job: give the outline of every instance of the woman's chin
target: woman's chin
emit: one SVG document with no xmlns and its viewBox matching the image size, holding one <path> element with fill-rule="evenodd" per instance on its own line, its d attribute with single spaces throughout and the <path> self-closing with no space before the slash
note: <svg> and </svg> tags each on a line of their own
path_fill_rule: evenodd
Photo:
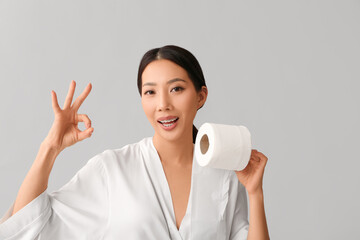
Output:
<svg viewBox="0 0 360 240">
<path fill-rule="evenodd" d="M 160 128 L 158 128 L 156 134 L 159 139 L 160 139 L 164 140 L 168 142 L 172 142 L 179 141 L 181 138 L 181 134 L 179 134 L 179 131 L 167 131 Z"/>
</svg>

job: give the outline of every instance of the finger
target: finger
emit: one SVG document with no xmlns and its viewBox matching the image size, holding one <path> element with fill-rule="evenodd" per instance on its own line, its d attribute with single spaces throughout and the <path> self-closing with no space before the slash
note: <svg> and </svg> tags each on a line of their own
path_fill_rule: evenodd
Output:
<svg viewBox="0 0 360 240">
<path fill-rule="evenodd" d="M 55 92 L 55 91 L 50 92 L 52 93 L 52 106 L 55 113 L 61 111 L 61 109 L 59 105 L 58 106 L 57 96 Z"/>
<path fill-rule="evenodd" d="M 268 158 L 266 157 L 267 156 L 260 152 L 256 153 L 262 158 L 266 160 L 268 160 Z"/>
<path fill-rule="evenodd" d="M 84 122 L 86 127 L 86 128 L 90 128 L 91 126 L 91 121 L 87 115 L 85 114 L 78 114 L 77 117 L 77 122 Z"/>
<path fill-rule="evenodd" d="M 251 159 L 258 162 L 260 161 L 259 155 L 258 157 L 257 153 L 258 153 L 256 149 L 252 149 L 251 155 L 250 158 Z"/>
<path fill-rule="evenodd" d="M 259 152 L 258 151 L 258 155 L 260 158 L 262 163 L 265 165 L 267 164 L 268 158 L 263 154 Z"/>
<path fill-rule="evenodd" d="M 256 155 L 252 155 L 250 159 L 251 160 L 258 162 L 260 162 L 260 158 L 255 156 Z"/>
<path fill-rule="evenodd" d="M 78 110 L 83 102 L 89 94 L 92 88 L 92 84 L 90 83 L 89 83 L 84 90 L 81 95 L 80 94 L 74 102 L 72 106 L 74 108 L 77 110 Z"/>
<path fill-rule="evenodd" d="M 259 150 L 253 149 L 252 152 L 253 155 L 257 157 L 261 160 L 263 159 L 267 161 L 268 159 L 263 153 L 258 151 Z"/>
<path fill-rule="evenodd" d="M 251 151 L 251 155 L 257 156 L 256 155 L 258 151 L 256 149 L 252 149 Z"/>
<path fill-rule="evenodd" d="M 79 141 L 81 141 L 91 136 L 94 130 L 94 128 L 90 127 L 92 128 L 89 128 L 79 133 L 78 136 Z"/>
<path fill-rule="evenodd" d="M 73 80 L 72 80 L 69 87 L 68 93 L 66 99 L 64 103 L 64 107 L 62 108 L 66 109 L 64 108 L 69 108 L 71 104 L 75 90 L 76 84 L 77 83 Z"/>
</svg>

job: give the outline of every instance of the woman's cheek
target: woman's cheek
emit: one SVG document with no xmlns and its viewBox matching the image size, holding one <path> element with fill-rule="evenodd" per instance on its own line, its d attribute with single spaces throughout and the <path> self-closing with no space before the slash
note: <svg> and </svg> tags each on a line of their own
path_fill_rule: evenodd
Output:
<svg viewBox="0 0 360 240">
<path fill-rule="evenodd" d="M 153 115 L 154 113 L 151 109 L 151 105 L 148 101 L 144 100 L 142 103 L 143 107 L 143 109 L 149 121 L 152 122 L 154 117 Z"/>
<path fill-rule="evenodd" d="M 183 100 L 185 101 L 183 101 L 185 105 L 186 110 L 188 113 L 192 113 L 193 114 L 195 110 L 196 113 L 196 101 L 194 101 L 194 100 L 196 96 L 190 95 L 189 95 L 185 97 L 187 98 Z"/>
</svg>

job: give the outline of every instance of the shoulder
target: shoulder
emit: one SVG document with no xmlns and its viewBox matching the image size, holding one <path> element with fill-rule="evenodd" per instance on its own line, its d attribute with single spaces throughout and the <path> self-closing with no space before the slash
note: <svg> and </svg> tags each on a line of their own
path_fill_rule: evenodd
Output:
<svg viewBox="0 0 360 240">
<path fill-rule="evenodd" d="M 93 157 L 93 158 L 88 161 L 93 161 L 103 165 L 105 168 L 124 167 L 129 164 L 131 165 L 139 163 L 142 157 L 142 149 L 149 147 L 149 141 L 151 141 L 151 137 L 146 137 L 137 142 L 128 144 L 120 148 L 111 149 L 107 149 Z"/>
</svg>

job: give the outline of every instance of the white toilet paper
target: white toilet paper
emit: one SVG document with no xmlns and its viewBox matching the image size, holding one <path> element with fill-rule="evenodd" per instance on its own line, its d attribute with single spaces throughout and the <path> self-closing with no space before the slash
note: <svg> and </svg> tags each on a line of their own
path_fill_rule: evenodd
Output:
<svg viewBox="0 0 360 240">
<path fill-rule="evenodd" d="M 218 168 L 239 171 L 244 169 L 247 165 L 249 161 L 251 153 L 251 136 L 249 130 L 244 126 L 227 125 L 210 123 L 205 123 L 199 128 L 195 143 L 195 152 L 196 158 L 200 166 L 206 166 L 214 168 Z"/>
</svg>

